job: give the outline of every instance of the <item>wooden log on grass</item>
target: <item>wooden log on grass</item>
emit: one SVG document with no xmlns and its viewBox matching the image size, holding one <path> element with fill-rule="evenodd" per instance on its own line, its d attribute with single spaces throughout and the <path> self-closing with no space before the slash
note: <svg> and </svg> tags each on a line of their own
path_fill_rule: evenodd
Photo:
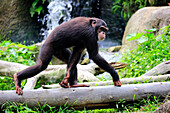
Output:
<svg viewBox="0 0 170 113">
<path fill-rule="evenodd" d="M 71 88 L 66 88 L 50 89 L 30 90 L 25 90 L 22 95 L 17 95 L 14 90 L 8 91 L 0 91 L 0 105 L 1 105 L 8 101 L 12 102 L 23 103 L 27 104 L 29 106 L 37 106 L 47 104 L 51 106 L 63 106 L 67 103 L 69 105 L 73 105 L 74 108 L 78 109 L 86 107 L 91 108 L 103 107 L 107 107 L 111 104 L 116 101 L 119 101 L 120 99 L 124 99 L 127 101 L 133 101 L 145 98 L 150 95 L 159 96 L 163 96 L 167 95 L 170 90 L 170 82 L 160 82 L 156 83 L 138 84 L 122 85 L 122 87 L 108 86 L 91 87 Z"/>
<path fill-rule="evenodd" d="M 141 77 L 129 78 L 123 78 L 119 80 L 123 83 L 121 84 L 126 84 L 141 83 L 146 83 L 157 82 L 168 81 L 169 77 L 170 79 L 170 74 L 165 74 L 167 75 L 152 76 Z M 112 80 L 108 80 L 108 81 L 93 82 L 89 82 L 79 83 L 80 84 L 85 84 L 91 86 L 102 86 L 113 85 L 113 81 Z M 42 85 L 42 88 L 47 89 L 51 89 L 58 88 L 62 87 L 58 84 L 53 84 L 49 85 Z"/>
</svg>

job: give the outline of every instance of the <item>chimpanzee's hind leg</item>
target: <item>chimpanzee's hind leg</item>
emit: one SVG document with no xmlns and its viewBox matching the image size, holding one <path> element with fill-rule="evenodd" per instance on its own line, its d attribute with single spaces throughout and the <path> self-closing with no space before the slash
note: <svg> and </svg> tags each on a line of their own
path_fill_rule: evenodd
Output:
<svg viewBox="0 0 170 113">
<path fill-rule="evenodd" d="M 66 63 L 67 63 L 67 65 L 70 58 L 72 53 L 71 52 L 69 49 L 61 49 L 59 50 L 55 50 L 54 56 Z M 65 76 L 62 81 L 63 82 L 59 83 L 61 87 L 68 88 L 69 87 L 68 83 L 69 81 L 69 77 Z M 66 73 L 66 75 L 67 75 L 67 74 Z"/>
<path fill-rule="evenodd" d="M 84 50 L 84 47 L 74 47 L 73 49 L 73 53 L 72 53 L 70 58 L 69 59 L 67 69 L 66 75 L 64 79 L 64 80 L 67 79 L 68 79 L 68 80 L 70 87 L 89 87 L 87 85 L 81 84 L 78 85 L 77 82 L 77 65 L 80 59 L 82 51 Z M 61 84 L 64 83 L 63 81 Z"/>
<path fill-rule="evenodd" d="M 17 93 L 22 96 L 23 92 L 21 88 L 21 80 L 23 80 L 34 76 L 47 68 L 48 65 L 51 60 L 53 54 L 53 50 L 51 46 L 45 45 L 43 45 L 39 54 L 39 55 L 36 65 L 31 66 L 27 68 L 22 71 L 15 74 L 14 73 L 14 78 L 16 90 L 16 94 Z"/>
</svg>

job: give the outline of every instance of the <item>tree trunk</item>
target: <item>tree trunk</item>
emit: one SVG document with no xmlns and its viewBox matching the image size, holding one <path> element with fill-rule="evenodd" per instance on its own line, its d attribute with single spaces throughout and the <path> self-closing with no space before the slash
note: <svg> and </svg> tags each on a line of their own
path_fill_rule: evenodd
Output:
<svg viewBox="0 0 170 113">
<path fill-rule="evenodd" d="M 77 109 L 77 108 L 81 108 L 83 109 L 85 107 L 90 108 L 105 107 L 111 105 L 113 102 L 118 101 L 121 99 L 125 99 L 127 101 L 133 101 L 145 98 L 150 95 L 159 96 L 163 96 L 167 95 L 170 90 L 170 82 L 160 82 L 156 83 L 138 84 L 122 85 L 122 87 L 108 86 L 91 87 L 75 88 L 65 88 L 51 89 L 31 90 L 25 90 L 22 96 L 18 96 L 15 92 L 14 90 L 8 91 L 0 91 L 0 105 L 4 104 L 8 99 L 11 102 L 25 103 L 29 106 L 37 106 L 47 104 L 51 106 L 63 106 L 67 103 L 69 105 L 74 105 L 73 107 Z"/>
</svg>

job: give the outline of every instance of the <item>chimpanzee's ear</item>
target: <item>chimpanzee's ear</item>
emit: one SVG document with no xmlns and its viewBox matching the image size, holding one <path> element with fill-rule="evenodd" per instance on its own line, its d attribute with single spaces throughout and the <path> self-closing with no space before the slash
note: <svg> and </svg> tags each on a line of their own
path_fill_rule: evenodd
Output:
<svg viewBox="0 0 170 113">
<path fill-rule="evenodd" d="M 95 19 L 90 19 L 90 24 L 92 27 L 96 27 L 95 26 L 97 22 L 97 20 Z"/>
</svg>

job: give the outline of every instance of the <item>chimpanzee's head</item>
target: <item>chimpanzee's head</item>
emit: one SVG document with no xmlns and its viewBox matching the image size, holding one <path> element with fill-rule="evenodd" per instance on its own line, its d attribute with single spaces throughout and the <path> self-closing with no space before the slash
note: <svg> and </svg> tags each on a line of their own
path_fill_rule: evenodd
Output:
<svg viewBox="0 0 170 113">
<path fill-rule="evenodd" d="M 102 20 L 97 18 L 91 18 L 90 20 L 91 22 L 91 26 L 96 30 L 94 31 L 98 34 L 97 35 L 99 41 L 103 41 L 106 37 L 106 34 L 108 30 L 107 25 L 105 22 L 105 21 Z"/>
</svg>

